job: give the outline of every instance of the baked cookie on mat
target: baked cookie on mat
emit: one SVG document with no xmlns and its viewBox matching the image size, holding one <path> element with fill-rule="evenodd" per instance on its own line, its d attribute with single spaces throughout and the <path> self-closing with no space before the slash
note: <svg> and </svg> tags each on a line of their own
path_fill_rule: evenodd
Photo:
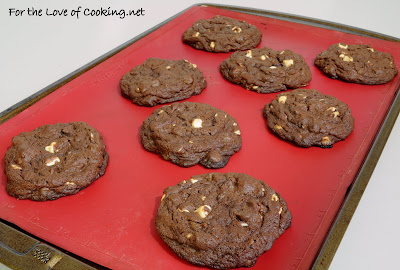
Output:
<svg viewBox="0 0 400 270">
<path fill-rule="evenodd" d="M 177 255 L 193 264 L 220 269 L 226 269 L 251 266 L 255 264 L 259 256 L 271 248 L 276 239 L 290 226 L 292 217 L 285 201 L 281 196 L 264 182 L 245 174 L 237 173 L 209 173 L 195 176 L 176 185 L 165 189 L 161 201 L 155 221 L 156 226 L 159 236 Z"/>
<path fill-rule="evenodd" d="M 108 161 L 108 155 L 105 150 L 105 146 L 98 131 L 84 122 L 72 122 L 70 123 L 59 123 L 52 125 L 44 125 L 30 132 L 24 132 L 16 136 L 12 140 L 12 145 L 8 150 L 4 158 L 5 164 L 5 171 L 7 178 L 7 191 L 10 195 L 20 199 L 28 199 L 36 201 L 54 200 L 60 197 L 74 194 L 85 188 L 98 178 L 104 174 Z"/>
<path fill-rule="evenodd" d="M 225 112 L 207 104 L 190 102 L 183 102 L 164 106 L 157 109 L 144 121 L 140 131 L 142 143 L 146 150 L 159 154 L 165 159 L 183 167 L 189 167 L 199 163 L 208 168 L 221 168 L 225 166 L 231 156 L 241 148 L 241 132 L 235 119 Z"/>
<path fill-rule="evenodd" d="M 183 42 L 195 48 L 195 49 L 204 50 L 210 52 L 225 52 L 240 50 L 244 50 L 256 47 L 261 41 L 262 33 L 258 28 L 244 21 L 240 21 L 233 18 L 220 16 L 216 16 L 210 20 L 202 19 L 197 21 L 189 28 L 184 32 L 182 38 Z"/>
<path fill-rule="evenodd" d="M 307 64 L 302 56 L 290 50 L 278 51 L 266 47 L 259 49 L 254 49 L 246 51 L 235 52 L 227 59 L 220 64 L 220 70 L 225 79 L 233 83 L 238 84 L 247 89 L 261 93 L 271 93 L 305 86 L 311 81 L 311 73 Z"/>
<path fill-rule="evenodd" d="M 354 120 L 349 107 L 344 103 L 332 96 L 325 95 L 316 90 L 310 89 L 297 89 L 290 92 L 279 94 L 270 104 L 266 104 L 264 110 L 264 116 L 267 120 L 268 127 L 275 134 L 283 139 L 294 143 L 299 146 L 304 147 L 318 146 L 324 148 L 330 148 L 335 143 L 348 137 L 353 130 L 354 126 Z"/>
<path fill-rule="evenodd" d="M 391 54 L 379 51 L 374 49 L 368 45 L 358 44 L 352 44 L 338 43 L 330 46 L 327 51 L 320 53 L 315 60 L 315 65 L 329 77 L 336 79 L 340 79 L 344 81 L 361 84 L 372 85 L 383 84 L 391 81 L 396 75 L 399 72 L 394 64 L 394 60 Z"/>
<path fill-rule="evenodd" d="M 155 58 L 149 58 L 142 64 L 134 68 L 120 79 L 120 86 L 123 96 L 131 100 L 136 104 L 146 106 L 153 106 L 160 104 L 186 99 L 194 95 L 200 94 L 207 84 L 203 74 L 198 68 L 196 64 L 193 64 L 186 60 L 171 60 Z"/>
</svg>

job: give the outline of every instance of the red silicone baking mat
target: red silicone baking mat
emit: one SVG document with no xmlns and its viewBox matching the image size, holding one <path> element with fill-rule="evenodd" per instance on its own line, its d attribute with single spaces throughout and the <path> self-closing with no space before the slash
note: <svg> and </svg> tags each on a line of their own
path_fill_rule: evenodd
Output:
<svg viewBox="0 0 400 270">
<path fill-rule="evenodd" d="M 214 171 L 198 166 L 183 168 L 161 159 L 158 155 L 145 151 L 140 142 L 139 131 L 141 124 L 155 108 L 139 107 L 121 96 L 119 86 L 121 76 L 150 57 L 174 59 L 186 59 L 196 64 L 205 75 L 209 85 L 200 95 L 190 98 L 189 101 L 207 103 L 224 110 L 236 118 L 242 131 L 243 145 L 241 150 L 231 158 L 226 167 L 216 171 L 246 173 L 269 184 L 285 198 L 293 215 L 292 226 L 276 241 L 271 250 L 261 256 L 253 269 L 306 269 L 310 267 L 340 207 L 347 189 L 354 179 L 374 139 L 399 87 L 399 75 L 391 83 L 377 86 L 357 85 L 327 78 L 313 64 L 314 57 L 333 43 L 366 43 L 378 50 L 393 53 L 397 67 L 400 62 L 400 44 L 300 24 L 208 7 L 195 6 L 99 65 L 70 82 L 3 124 L 0 129 L 0 153 L 2 157 L 10 146 L 12 137 L 24 131 L 29 131 L 44 124 L 74 121 L 85 121 L 100 131 L 104 138 L 110 158 L 106 173 L 86 189 L 75 195 L 45 202 L 34 202 L 27 200 L 17 200 L 5 193 L 6 179 L 3 161 L 1 165 L 0 217 L 43 239 L 71 252 L 105 266 L 116 269 L 194 269 L 195 267 L 174 255 L 156 234 L 154 219 L 164 188 L 195 175 Z M 313 78 L 308 88 L 315 88 L 326 94 L 335 96 L 349 105 L 355 118 L 355 130 L 346 140 L 336 144 L 330 149 L 297 147 L 274 136 L 267 128 L 262 113 L 264 105 L 274 99 L 277 94 L 257 94 L 225 81 L 219 71 L 219 63 L 231 55 L 203 52 L 181 43 L 181 34 L 198 19 L 211 18 L 218 14 L 248 21 L 263 31 L 262 43 L 258 47 L 266 46 L 278 50 L 290 49 L 304 56 L 311 69 Z"/>
</svg>

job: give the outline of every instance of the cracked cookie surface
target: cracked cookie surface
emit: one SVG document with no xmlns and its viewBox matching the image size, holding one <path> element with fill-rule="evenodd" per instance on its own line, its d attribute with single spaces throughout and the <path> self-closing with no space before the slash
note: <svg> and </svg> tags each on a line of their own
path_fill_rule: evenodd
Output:
<svg viewBox="0 0 400 270">
<path fill-rule="evenodd" d="M 88 186 L 96 179 L 104 174 L 108 161 L 108 155 L 105 150 L 105 146 L 99 132 L 84 122 L 73 122 L 71 123 L 59 123 L 52 125 L 44 125 L 30 132 L 24 132 L 16 136 L 12 140 L 12 145 L 7 151 L 4 159 L 5 163 L 5 172 L 7 176 L 7 191 L 10 195 L 20 199 L 29 199 L 37 201 L 52 200 L 65 196 L 74 194 Z"/>
<path fill-rule="evenodd" d="M 233 83 L 240 85 L 245 88 L 260 93 L 271 93 L 305 86 L 311 81 L 311 73 L 307 64 L 302 56 L 290 50 L 278 51 L 266 47 L 259 49 L 254 49 L 246 51 L 235 52 L 227 59 L 220 64 L 220 70 L 225 79 Z"/>
<path fill-rule="evenodd" d="M 241 148 L 241 133 L 238 124 L 234 118 L 225 112 L 207 104 L 190 102 L 183 102 L 164 106 L 157 109 L 143 122 L 140 133 L 142 143 L 146 150 L 159 154 L 165 159 L 184 167 L 190 167 L 199 163 L 208 168 L 221 168 L 225 166 L 231 156 Z"/>
<path fill-rule="evenodd" d="M 320 53 L 315 60 L 315 65 L 329 77 L 336 79 L 340 79 L 344 81 L 361 84 L 373 85 L 382 84 L 389 82 L 397 75 L 398 71 L 394 63 L 394 60 L 391 54 L 376 50 L 368 45 L 363 45 L 339 43 L 330 46 L 327 51 Z"/>
<path fill-rule="evenodd" d="M 263 112 L 264 116 L 267 120 L 268 128 L 274 133 L 281 138 L 292 142 L 299 146 L 304 147 L 318 146 L 324 148 L 328 148 L 332 147 L 334 143 L 347 138 L 353 130 L 354 126 L 354 119 L 348 106 L 344 103 L 333 96 L 325 95 L 316 90 L 310 89 L 297 89 L 290 92 L 279 94 L 270 104 L 266 104 Z"/>
<path fill-rule="evenodd" d="M 211 173 L 195 176 L 176 185 L 165 189 L 161 201 L 155 221 L 157 230 L 162 239 L 177 255 L 193 264 L 221 269 L 226 269 L 240 267 L 248 267 L 254 265 L 261 254 L 270 249 L 277 238 L 290 226 L 292 217 L 285 201 L 281 196 L 264 182 L 245 174 L 235 173 Z"/>
<path fill-rule="evenodd" d="M 212 52 L 225 52 L 249 49 L 257 46 L 261 41 L 262 33 L 257 27 L 246 22 L 237 20 L 233 18 L 220 16 L 216 16 L 209 20 L 202 19 L 197 21 L 189 28 L 184 32 L 182 38 L 183 42 L 197 49 Z"/>
<path fill-rule="evenodd" d="M 133 103 L 144 106 L 153 106 L 160 104 L 186 99 L 194 95 L 200 94 L 207 84 L 203 74 L 198 68 L 196 64 L 193 64 L 186 60 L 171 60 L 155 58 L 149 58 L 142 64 L 137 66 L 123 76 L 120 81 L 120 86 L 123 96 L 132 100 Z"/>
</svg>

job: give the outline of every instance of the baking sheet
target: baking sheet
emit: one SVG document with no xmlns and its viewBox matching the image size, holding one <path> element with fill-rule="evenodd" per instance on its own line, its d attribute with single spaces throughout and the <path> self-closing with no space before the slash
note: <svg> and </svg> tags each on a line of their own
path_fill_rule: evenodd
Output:
<svg viewBox="0 0 400 270">
<path fill-rule="evenodd" d="M 114 269 L 184 269 L 195 268 L 172 253 L 157 235 L 154 224 L 154 217 L 164 188 L 195 175 L 214 171 L 199 166 L 181 168 L 147 151 L 141 146 L 138 132 L 143 121 L 155 108 L 140 107 L 121 97 L 119 87 L 119 80 L 123 74 L 149 57 L 156 57 L 172 59 L 186 59 L 198 66 L 208 80 L 208 87 L 198 96 L 192 97 L 188 101 L 207 103 L 226 111 L 237 119 L 242 131 L 243 145 L 241 151 L 233 156 L 227 166 L 217 172 L 242 172 L 264 181 L 278 191 L 286 200 L 293 215 L 292 226 L 276 242 L 270 251 L 261 256 L 253 269 L 309 269 L 343 201 L 347 189 L 354 179 L 374 139 L 399 87 L 399 75 L 389 84 L 377 86 L 356 85 L 326 78 L 312 63 L 317 54 L 336 42 L 369 44 L 376 49 L 393 53 L 397 67 L 400 60 L 399 44 L 335 31 L 210 7 L 197 6 L 188 10 L 160 28 L 64 86 L 0 126 L 0 153 L 2 157 L 11 144 L 11 138 L 23 131 L 29 131 L 43 124 L 84 120 L 102 133 L 110 156 L 110 162 L 105 174 L 89 187 L 75 195 L 48 202 L 19 201 L 7 195 L 5 191 L 6 180 L 3 163 L 1 164 L 0 217 L 43 239 L 85 258 Z M 198 19 L 211 18 L 218 14 L 245 20 L 257 26 L 263 33 L 262 43 L 258 47 L 266 46 L 276 50 L 290 49 L 302 55 L 310 67 L 313 77 L 311 82 L 306 88 L 315 88 L 325 94 L 333 95 L 349 105 L 355 119 L 355 130 L 345 141 L 335 144 L 332 149 L 300 148 L 281 140 L 268 131 L 262 113 L 263 106 L 275 98 L 276 94 L 259 94 L 245 90 L 224 80 L 218 69 L 219 63 L 231 55 L 209 53 L 193 49 L 180 41 L 181 34 Z"/>
</svg>

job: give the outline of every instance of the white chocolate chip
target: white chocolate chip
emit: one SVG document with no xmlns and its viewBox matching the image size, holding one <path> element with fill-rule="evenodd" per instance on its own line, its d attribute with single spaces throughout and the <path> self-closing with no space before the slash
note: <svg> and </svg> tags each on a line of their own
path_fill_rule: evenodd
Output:
<svg viewBox="0 0 400 270">
<path fill-rule="evenodd" d="M 237 123 L 233 123 L 233 126 L 237 126 Z"/>
<path fill-rule="evenodd" d="M 203 123 L 202 119 L 197 118 L 193 120 L 192 123 L 192 127 L 197 128 L 202 128 L 202 121 Z"/>
<path fill-rule="evenodd" d="M 281 51 L 280 54 L 281 55 L 286 51 Z"/>
<path fill-rule="evenodd" d="M 204 218 L 208 216 L 212 209 L 211 208 L 209 205 L 205 205 L 201 206 L 197 209 L 194 211 L 202 218 Z"/>
<path fill-rule="evenodd" d="M 267 55 L 261 55 L 260 58 L 261 60 L 265 60 L 270 57 Z"/>
<path fill-rule="evenodd" d="M 190 211 L 184 208 L 185 209 L 178 208 L 177 210 L 180 212 L 190 212 Z"/>
<path fill-rule="evenodd" d="M 343 45 L 340 43 L 339 42 L 338 47 L 339 47 L 343 49 L 347 49 L 348 47 L 348 45 L 347 44 Z"/>
<path fill-rule="evenodd" d="M 352 60 L 354 59 L 350 56 L 344 56 L 343 59 L 343 61 L 350 62 L 354 61 Z"/>
<path fill-rule="evenodd" d="M 191 144 L 193 144 L 193 141 L 189 140 L 188 142 Z"/>
<path fill-rule="evenodd" d="M 249 58 L 252 58 L 252 51 L 250 50 L 248 50 L 245 56 Z"/>
<path fill-rule="evenodd" d="M 328 110 L 333 112 L 333 113 L 335 119 L 338 115 L 339 117 L 339 113 L 336 107 L 330 107 L 326 110 L 328 111 Z"/>
<path fill-rule="evenodd" d="M 293 65 L 294 63 L 293 59 L 288 59 L 290 60 L 283 60 L 284 65 L 287 67 L 289 67 Z"/>
<path fill-rule="evenodd" d="M 240 27 L 236 26 L 235 25 L 232 29 L 232 31 L 236 33 L 240 33 L 242 30 Z"/>
<path fill-rule="evenodd" d="M 215 42 L 213 40 L 210 44 L 211 49 L 212 48 L 215 48 Z"/>
<path fill-rule="evenodd" d="M 287 100 L 287 96 L 283 95 L 284 96 L 280 96 L 278 99 L 278 102 L 284 104 L 285 104 L 286 100 Z"/>
<path fill-rule="evenodd" d="M 15 164 L 11 164 L 11 167 L 14 169 L 22 170 L 22 167 L 19 166 Z"/>
<path fill-rule="evenodd" d="M 227 115 L 225 113 L 224 118 L 227 118 Z"/>
<path fill-rule="evenodd" d="M 278 213 L 280 215 L 282 213 L 283 209 L 281 206 Z"/>
<path fill-rule="evenodd" d="M 216 117 L 218 116 L 218 113 L 217 113 L 213 116 Z"/>
<path fill-rule="evenodd" d="M 196 64 L 192 64 L 193 68 L 197 68 L 197 65 Z"/>
<path fill-rule="evenodd" d="M 136 92 L 140 92 L 140 88 L 137 87 L 136 90 Z"/>
<path fill-rule="evenodd" d="M 201 34 L 198 32 L 197 32 L 193 35 L 193 37 L 197 37 Z"/>
<path fill-rule="evenodd" d="M 328 136 L 324 136 L 326 137 L 323 137 L 321 143 L 324 145 L 330 145 L 331 143 L 331 141 Z"/>
<path fill-rule="evenodd" d="M 239 130 L 237 130 L 233 132 L 236 133 L 234 134 L 241 135 L 241 131 Z"/>
<path fill-rule="evenodd" d="M 249 225 L 247 223 L 243 222 L 241 224 L 242 227 L 247 227 Z"/>
<path fill-rule="evenodd" d="M 191 178 L 190 180 L 192 184 L 193 184 L 199 181 L 198 179 Z"/>
<path fill-rule="evenodd" d="M 374 49 L 372 48 L 368 48 L 369 51 L 374 52 Z"/>
<path fill-rule="evenodd" d="M 178 152 L 182 152 L 183 148 L 184 147 L 180 147 L 177 151 Z"/>
<path fill-rule="evenodd" d="M 169 70 L 171 69 L 171 66 L 167 66 L 166 69 Z"/>
<path fill-rule="evenodd" d="M 256 89 L 260 88 L 258 87 L 260 86 L 254 86 L 251 88 Z"/>
<path fill-rule="evenodd" d="M 271 198 L 272 201 L 278 201 L 279 199 L 277 195 L 275 194 L 273 194 Z"/>
<path fill-rule="evenodd" d="M 185 59 L 184 58 L 184 62 L 187 62 L 188 64 L 189 61 Z"/>
<path fill-rule="evenodd" d="M 51 144 L 45 147 L 45 149 L 47 152 L 54 153 L 59 151 L 55 149 L 55 145 L 57 144 L 56 142 L 52 142 Z"/>
<path fill-rule="evenodd" d="M 201 197 L 202 202 L 203 200 L 204 202 L 206 198 L 203 194 Z"/>
<path fill-rule="evenodd" d="M 161 199 L 162 202 L 165 198 L 166 196 L 166 194 L 163 194 L 162 198 Z"/>
<path fill-rule="evenodd" d="M 283 128 L 279 125 L 277 123 L 274 127 L 276 128 L 274 129 L 280 130 Z"/>
<path fill-rule="evenodd" d="M 193 234 L 190 233 L 186 234 L 185 238 L 186 237 L 188 239 L 189 239 L 193 236 L 191 235 Z"/>
<path fill-rule="evenodd" d="M 77 185 L 75 183 L 67 181 L 65 184 L 71 186 Z"/>
<path fill-rule="evenodd" d="M 268 68 L 272 69 L 276 69 L 278 67 L 274 66 L 271 66 Z"/>
<path fill-rule="evenodd" d="M 161 114 L 165 111 L 162 110 L 161 109 L 158 113 L 159 116 Z"/>
<path fill-rule="evenodd" d="M 46 160 L 45 164 L 47 165 L 45 166 L 52 166 L 56 164 L 54 163 L 60 162 L 60 159 L 56 156 L 51 158 L 50 158 Z"/>
<path fill-rule="evenodd" d="M 352 60 L 354 59 L 350 56 L 348 56 L 343 53 L 338 56 L 344 59 L 343 60 L 343 61 L 350 62 L 354 61 Z"/>
<path fill-rule="evenodd" d="M 337 110 L 336 107 L 330 107 L 326 110 L 329 110 L 333 112 Z"/>
</svg>

